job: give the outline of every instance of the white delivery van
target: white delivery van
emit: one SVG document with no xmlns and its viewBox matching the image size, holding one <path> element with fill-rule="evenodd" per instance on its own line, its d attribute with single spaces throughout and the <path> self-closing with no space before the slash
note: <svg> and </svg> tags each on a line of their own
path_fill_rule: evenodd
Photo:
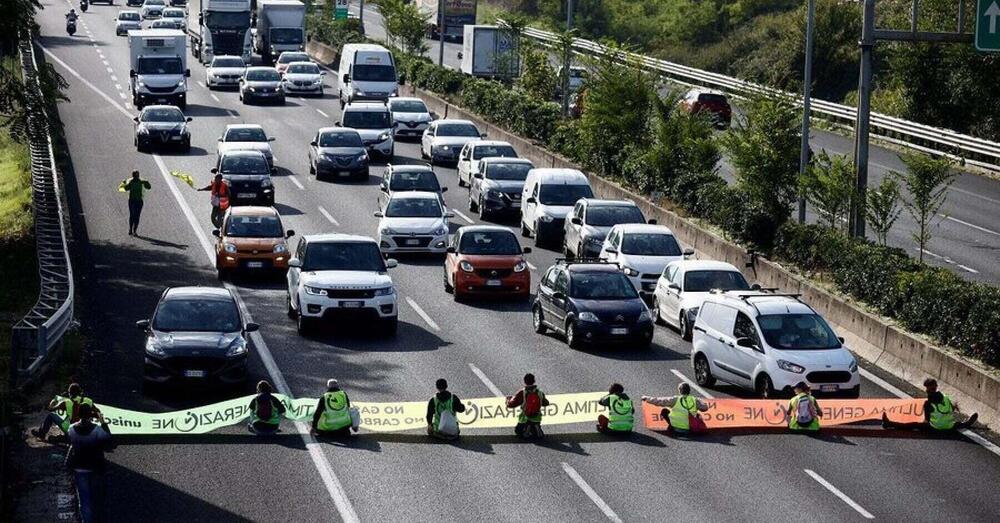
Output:
<svg viewBox="0 0 1000 523">
<path fill-rule="evenodd" d="M 383 101 L 398 94 L 398 77 L 392 52 L 381 46 L 373 44 L 345 44 L 342 49 L 338 73 L 340 107 L 354 101 L 371 100 Z"/>
</svg>

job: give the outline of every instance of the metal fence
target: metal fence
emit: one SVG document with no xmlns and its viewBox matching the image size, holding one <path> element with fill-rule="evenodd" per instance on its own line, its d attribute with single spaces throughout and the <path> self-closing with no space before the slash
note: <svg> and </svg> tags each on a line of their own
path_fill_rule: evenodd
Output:
<svg viewBox="0 0 1000 523">
<path fill-rule="evenodd" d="M 74 302 L 74 282 L 66 235 L 66 220 L 46 111 L 43 102 L 37 102 L 38 107 L 31 107 L 28 125 L 36 247 L 40 280 L 40 289 L 38 299 L 32 308 L 13 328 L 13 340 L 11 370 L 13 381 L 35 376 L 73 322 Z M 35 48 L 31 37 L 26 35 L 22 40 L 19 49 L 24 81 L 28 90 L 40 91 Z"/>
<path fill-rule="evenodd" d="M 951 130 L 921 124 L 877 113 L 871 113 L 871 131 L 889 142 L 937 156 L 944 156 L 986 169 L 1000 170 L 1000 143 L 963 134 Z M 701 86 L 719 90 L 731 95 L 742 97 L 758 94 L 778 95 L 794 99 L 801 105 L 801 98 L 792 93 L 731 77 L 633 53 L 613 51 L 606 46 L 584 39 L 574 39 L 572 51 L 576 54 L 590 56 L 607 56 L 613 52 L 612 57 L 621 62 L 632 61 L 675 82 L 695 86 Z M 841 124 L 852 125 L 856 116 L 857 108 L 813 98 L 812 103 L 813 115 Z M 554 33 L 527 27 L 522 34 L 550 48 L 559 43 L 559 36 Z"/>
</svg>

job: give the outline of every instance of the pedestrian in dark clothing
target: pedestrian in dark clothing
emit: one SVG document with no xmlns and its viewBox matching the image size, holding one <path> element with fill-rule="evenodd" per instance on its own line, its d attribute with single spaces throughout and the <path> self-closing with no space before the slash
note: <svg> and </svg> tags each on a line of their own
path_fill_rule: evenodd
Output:
<svg viewBox="0 0 1000 523">
<path fill-rule="evenodd" d="M 950 397 L 939 391 L 937 380 L 928 377 L 924 382 L 927 399 L 923 405 L 924 422 L 908 423 L 892 422 L 883 412 L 882 421 L 883 428 L 909 429 L 935 431 L 959 431 L 974 425 L 978 419 L 978 414 L 974 413 L 964 422 L 957 422 L 955 415 L 959 410 L 958 404 L 952 401 Z"/>
<path fill-rule="evenodd" d="M 315 434 L 326 437 L 338 437 L 349 436 L 353 426 L 350 401 L 345 391 L 340 388 L 338 380 L 330 378 L 327 382 L 327 390 L 319 399 L 313 414 L 312 429 Z"/>
<path fill-rule="evenodd" d="M 535 383 L 535 376 L 529 373 L 524 376 L 524 387 L 513 396 L 507 398 L 507 408 L 512 409 L 520 407 L 519 419 L 515 429 L 515 435 L 526 439 L 543 438 L 544 434 L 540 426 L 544 413 L 544 408 L 550 404 L 544 393 L 538 389 Z"/>
<path fill-rule="evenodd" d="M 130 179 L 126 179 L 120 184 L 120 188 L 124 191 L 128 193 L 129 219 L 129 236 L 137 235 L 137 231 L 143 206 L 143 199 L 145 191 L 152 189 L 149 182 L 140 178 L 140 174 L 138 170 L 133 170 Z"/>
<path fill-rule="evenodd" d="M 462 413 L 466 411 L 466 407 L 457 396 L 447 390 L 448 384 L 446 380 L 442 378 L 437 380 L 435 385 L 437 392 L 428 402 L 427 408 L 426 419 L 428 424 L 427 431 L 428 435 L 443 439 L 453 439 L 458 437 L 459 433 L 458 426 L 456 421 L 454 434 L 444 433 L 440 431 L 440 424 L 441 416 L 446 412 L 453 416 L 457 413 Z"/>
<path fill-rule="evenodd" d="M 82 523 L 89 523 L 96 521 L 95 510 L 101 495 L 104 471 L 106 467 L 104 453 L 112 447 L 111 432 L 103 416 L 87 403 L 78 406 L 80 420 L 70 426 L 68 434 L 70 445 L 65 461 L 67 468 L 73 471 L 78 497 L 79 507 Z M 95 416 L 99 420 L 99 425 L 94 423 Z"/>
<path fill-rule="evenodd" d="M 250 432 L 261 435 L 275 434 L 279 429 L 281 416 L 285 413 L 286 407 L 280 400 L 272 395 L 272 387 L 265 379 L 257 384 L 257 395 L 251 400 L 249 407 L 251 414 L 251 423 L 247 426 Z"/>
</svg>

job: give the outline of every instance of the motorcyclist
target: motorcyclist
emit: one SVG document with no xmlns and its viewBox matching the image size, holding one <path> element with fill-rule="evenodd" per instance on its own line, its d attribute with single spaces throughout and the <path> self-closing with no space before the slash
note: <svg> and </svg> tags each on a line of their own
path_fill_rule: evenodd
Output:
<svg viewBox="0 0 1000 523">
<path fill-rule="evenodd" d="M 89 4 L 88 0 L 80 0 L 80 3 L 81 11 L 86 12 L 88 8 Z"/>
<path fill-rule="evenodd" d="M 202 191 L 210 191 L 212 210 L 211 218 L 213 225 L 217 228 L 221 226 L 222 216 L 229 206 L 230 196 L 229 186 L 221 174 L 216 174 L 213 181 L 208 185 L 197 190 Z"/>
<path fill-rule="evenodd" d="M 67 23 L 71 22 L 75 23 L 79 17 L 75 10 L 76 9 L 71 9 L 70 12 L 65 15 L 65 17 L 67 21 Z"/>
</svg>

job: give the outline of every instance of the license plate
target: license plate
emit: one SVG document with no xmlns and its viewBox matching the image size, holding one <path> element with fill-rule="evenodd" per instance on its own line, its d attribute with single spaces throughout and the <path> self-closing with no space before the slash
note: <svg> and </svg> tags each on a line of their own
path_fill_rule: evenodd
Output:
<svg viewBox="0 0 1000 523">
<path fill-rule="evenodd" d="M 492 279 L 486 281 L 487 286 L 500 286 L 502 285 L 502 281 L 500 280 Z"/>
<path fill-rule="evenodd" d="M 408 239 L 405 241 L 405 245 L 418 245 L 420 244 L 420 240 L 416 239 Z"/>
<path fill-rule="evenodd" d="M 164 98 L 158 98 L 157 101 L 157 103 L 164 104 L 168 101 Z"/>
<path fill-rule="evenodd" d="M 838 386 L 836 385 L 821 385 L 820 390 L 824 392 L 834 392 L 838 390 Z"/>
<path fill-rule="evenodd" d="M 251 261 L 247 262 L 247 267 L 250 268 L 262 268 L 263 266 L 263 262 L 259 261 Z"/>
<path fill-rule="evenodd" d="M 240 198 L 254 198 L 256 197 L 256 193 L 237 193 L 237 197 Z"/>
<path fill-rule="evenodd" d="M 350 176 L 351 173 L 348 171 L 339 171 L 338 174 L 339 176 L 344 177 Z"/>
<path fill-rule="evenodd" d="M 362 301 L 340 301 L 340 307 L 345 308 L 362 308 L 365 302 Z"/>
<path fill-rule="evenodd" d="M 625 335 L 629 332 L 627 328 L 612 328 L 610 331 L 612 335 Z"/>
<path fill-rule="evenodd" d="M 171 135 L 170 140 L 175 141 L 179 141 L 181 140 L 181 136 L 172 136 Z"/>
<path fill-rule="evenodd" d="M 183 373 L 184 377 L 193 378 L 204 378 L 206 375 L 206 371 L 202 370 L 184 370 Z"/>
</svg>

